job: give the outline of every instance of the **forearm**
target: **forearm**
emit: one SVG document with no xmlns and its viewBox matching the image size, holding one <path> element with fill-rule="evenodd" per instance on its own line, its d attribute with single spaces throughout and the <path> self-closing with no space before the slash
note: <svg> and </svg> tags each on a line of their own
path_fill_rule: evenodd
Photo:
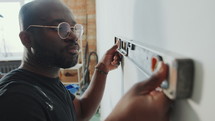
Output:
<svg viewBox="0 0 215 121">
<path fill-rule="evenodd" d="M 95 70 L 91 81 L 89 86 L 85 92 L 82 96 L 80 100 L 81 115 L 82 119 L 84 116 L 84 119 L 89 120 L 96 111 L 99 105 L 102 98 L 105 86 L 107 74 L 104 73 L 99 70 L 101 70 L 107 72 L 107 71 L 104 65 L 103 64 L 99 64 L 97 65 L 98 71 L 96 68 Z"/>
<path fill-rule="evenodd" d="M 100 61 L 100 63 L 95 67 L 97 68 L 94 73 L 93 76 L 92 80 L 88 88 L 82 96 L 81 99 L 76 99 L 72 102 L 75 104 L 78 120 L 89 120 L 96 111 L 96 110 L 98 107 L 102 98 L 105 86 L 107 74 L 109 71 L 117 68 L 119 64 L 120 59 L 119 54 L 117 51 L 118 46 L 116 45 L 113 46 L 113 47 L 108 50 Z"/>
</svg>

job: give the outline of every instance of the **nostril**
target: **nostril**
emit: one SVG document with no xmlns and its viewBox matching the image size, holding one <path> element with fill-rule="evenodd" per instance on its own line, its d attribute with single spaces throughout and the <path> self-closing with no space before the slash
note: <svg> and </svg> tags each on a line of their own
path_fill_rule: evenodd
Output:
<svg viewBox="0 0 215 121">
<path fill-rule="evenodd" d="M 62 40 L 65 42 L 70 43 L 78 43 L 78 38 L 75 36 L 70 36 Z"/>
</svg>

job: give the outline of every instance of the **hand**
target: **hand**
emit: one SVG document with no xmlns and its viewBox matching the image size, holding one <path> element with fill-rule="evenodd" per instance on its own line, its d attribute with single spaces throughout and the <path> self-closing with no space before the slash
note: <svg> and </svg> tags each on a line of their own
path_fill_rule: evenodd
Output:
<svg viewBox="0 0 215 121">
<path fill-rule="evenodd" d="M 160 85 L 162 81 L 166 79 L 168 70 L 168 66 L 163 63 L 161 63 L 161 67 L 158 72 L 153 75 L 147 80 L 136 84 L 123 96 L 107 119 L 105 120 L 108 121 L 168 121 L 169 117 L 168 113 L 169 111 L 171 101 L 168 99 L 162 91 L 155 91 L 156 88 Z"/>
<path fill-rule="evenodd" d="M 122 55 L 117 52 L 118 45 L 116 44 L 110 48 L 105 54 L 101 60 L 98 64 L 97 67 L 102 65 L 103 66 L 102 69 L 103 71 L 108 72 L 112 70 L 117 68 L 120 64 L 120 63 L 122 56 Z"/>
</svg>

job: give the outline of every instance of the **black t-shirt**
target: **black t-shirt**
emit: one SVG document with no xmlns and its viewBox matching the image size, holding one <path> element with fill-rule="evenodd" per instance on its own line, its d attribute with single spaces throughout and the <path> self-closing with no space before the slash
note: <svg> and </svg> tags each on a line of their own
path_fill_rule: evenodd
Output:
<svg viewBox="0 0 215 121">
<path fill-rule="evenodd" d="M 75 96 L 69 92 L 59 80 L 58 78 L 50 78 L 33 73 L 22 69 L 18 69 L 11 72 L 1 79 L 0 84 L 0 121 L 76 121 L 76 116 L 74 106 L 72 102 L 74 100 Z"/>
</svg>

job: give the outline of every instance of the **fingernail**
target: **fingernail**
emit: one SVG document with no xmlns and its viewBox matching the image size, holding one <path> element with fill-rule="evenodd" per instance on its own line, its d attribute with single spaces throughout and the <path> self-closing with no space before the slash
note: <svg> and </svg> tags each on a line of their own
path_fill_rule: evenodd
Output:
<svg viewBox="0 0 215 121">
<path fill-rule="evenodd" d="M 154 73 L 161 73 L 163 70 L 162 66 L 162 62 L 160 61 L 159 61 L 156 68 L 155 67 Z"/>
<path fill-rule="evenodd" d="M 158 87 L 154 90 L 161 92 L 162 90 L 162 88 Z"/>
</svg>

